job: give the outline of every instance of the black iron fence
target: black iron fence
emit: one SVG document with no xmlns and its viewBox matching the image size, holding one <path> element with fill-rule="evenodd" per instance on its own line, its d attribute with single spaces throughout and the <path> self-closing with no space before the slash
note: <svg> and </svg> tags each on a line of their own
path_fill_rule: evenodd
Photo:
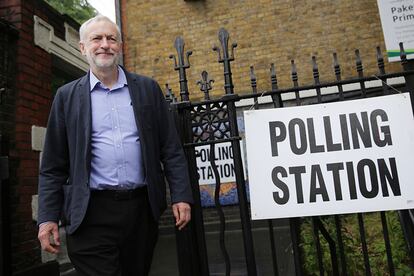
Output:
<svg viewBox="0 0 414 276">
<path fill-rule="evenodd" d="M 236 102 L 248 99 L 252 100 L 251 108 L 260 109 L 259 98 L 268 98 L 274 108 L 282 108 L 287 105 L 303 105 L 342 101 L 398 93 L 402 90 L 410 92 L 412 104 L 414 111 L 414 71 L 406 58 L 402 43 L 400 52 L 402 71 L 397 73 L 386 73 L 382 54 L 380 48 L 376 48 L 377 74 L 366 76 L 359 51 L 355 50 L 355 66 L 358 77 L 350 79 L 342 79 L 340 66 L 337 55 L 333 53 L 333 67 L 336 80 L 329 82 L 321 82 L 316 57 L 312 57 L 314 85 L 299 86 L 297 69 L 294 60 L 291 61 L 291 72 L 292 88 L 279 88 L 274 64 L 271 64 L 269 78 L 271 85 L 271 90 L 259 92 L 253 66 L 250 70 L 250 79 L 252 94 L 234 95 L 231 67 L 231 63 L 234 59 L 235 42 L 229 46 L 229 33 L 224 29 L 220 29 L 218 36 L 221 45 L 212 49 L 218 53 L 218 62 L 223 64 L 224 86 L 225 95 L 212 100 L 209 91 L 213 88 L 207 72 L 202 72 L 202 78 L 198 83 L 204 94 L 204 100 L 200 102 L 190 102 L 186 73 L 190 66 L 188 61 L 191 51 L 184 53 L 184 41 L 180 36 L 175 40 L 176 56 L 170 56 L 174 61 L 174 69 L 178 71 L 180 88 L 179 101 L 167 86 L 167 98 L 174 113 L 189 164 L 190 175 L 195 202 L 193 209 L 192 222 L 185 231 L 177 232 L 178 256 L 180 275 L 209 275 L 209 266 L 204 228 L 196 161 L 196 146 L 210 145 L 209 158 L 216 180 L 215 196 L 214 200 L 220 222 L 220 246 L 225 267 L 223 274 L 230 275 L 231 267 L 224 237 L 226 224 L 219 198 L 220 176 L 215 163 L 215 146 L 220 143 L 230 142 L 232 146 L 243 241 L 247 275 L 258 275 L 249 211 L 248 198 L 239 141 L 241 140 L 237 123 Z M 348 270 L 346 251 L 344 244 L 344 231 L 343 220 L 345 216 L 336 215 L 328 217 L 311 217 L 310 222 L 318 274 L 349 275 L 353 273 Z M 301 218 L 290 218 L 289 222 L 296 275 L 303 275 L 307 273 L 304 269 L 305 258 L 303 246 L 304 224 L 305 220 Z M 412 210 L 398 211 L 402 230 L 405 240 L 410 269 L 413 269 L 414 251 L 414 218 Z M 366 237 L 367 231 L 363 213 L 355 214 L 363 260 L 363 269 L 358 274 L 372 275 L 372 268 Z M 386 261 L 388 267 L 384 274 L 395 275 L 396 268 L 392 253 L 387 220 L 387 212 L 379 212 Z M 271 246 L 273 273 L 279 276 L 273 221 L 268 219 L 267 224 Z M 376 80 L 380 84 L 368 87 L 366 83 Z M 322 93 L 327 88 L 335 89 L 335 93 Z M 350 84 L 358 87 L 353 89 L 343 89 Z M 284 95 L 295 95 L 290 99 L 284 99 Z M 314 96 L 303 96 L 311 90 Z M 392 86 L 389 80 L 399 80 Z M 323 257 L 329 255 L 329 262 Z"/>
</svg>

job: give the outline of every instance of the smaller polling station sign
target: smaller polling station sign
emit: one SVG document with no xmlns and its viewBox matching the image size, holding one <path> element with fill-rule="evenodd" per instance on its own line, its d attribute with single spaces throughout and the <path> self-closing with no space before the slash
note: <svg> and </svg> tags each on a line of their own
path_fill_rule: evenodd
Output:
<svg viewBox="0 0 414 276">
<path fill-rule="evenodd" d="M 214 145 L 214 160 L 221 183 L 228 183 L 236 181 L 234 163 L 233 150 L 231 142 L 226 142 L 220 143 Z M 199 177 L 199 185 L 216 184 L 216 180 L 213 168 L 210 162 L 211 149 L 210 145 L 203 145 L 195 148 L 195 152 L 197 165 L 197 170 Z M 242 144 L 240 142 L 240 148 L 242 157 L 242 161 L 245 165 L 244 158 L 244 152 Z"/>
<path fill-rule="evenodd" d="M 414 0 L 377 0 L 385 43 L 389 62 L 398 61 L 400 60 L 400 52 L 399 43 L 402 42 L 408 59 L 414 58 Z"/>
<path fill-rule="evenodd" d="M 265 219 L 339 214 L 404 209 L 414 208 L 414 122 L 409 93 L 342 102 L 275 109 L 245 111 L 246 144 L 252 219 Z"/>
</svg>

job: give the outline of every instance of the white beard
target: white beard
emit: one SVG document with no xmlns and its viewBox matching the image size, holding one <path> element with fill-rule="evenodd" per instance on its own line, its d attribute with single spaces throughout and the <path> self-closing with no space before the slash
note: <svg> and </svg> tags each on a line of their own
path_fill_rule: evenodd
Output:
<svg viewBox="0 0 414 276">
<path fill-rule="evenodd" d="M 89 64 L 92 65 L 92 64 L 97 68 L 104 69 L 106 68 L 110 68 L 118 64 L 120 55 L 118 54 L 114 54 L 114 56 L 112 58 L 108 59 L 102 59 L 95 55 L 92 56 L 88 54 L 86 56 Z"/>
</svg>

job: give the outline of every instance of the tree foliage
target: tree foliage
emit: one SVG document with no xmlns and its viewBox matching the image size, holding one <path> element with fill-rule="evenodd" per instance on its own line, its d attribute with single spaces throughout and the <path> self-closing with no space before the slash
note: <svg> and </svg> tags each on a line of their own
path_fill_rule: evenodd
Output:
<svg viewBox="0 0 414 276">
<path fill-rule="evenodd" d="M 45 0 L 46 2 L 62 14 L 66 14 L 74 19 L 81 24 L 90 18 L 96 15 L 97 11 L 85 0 Z"/>
</svg>

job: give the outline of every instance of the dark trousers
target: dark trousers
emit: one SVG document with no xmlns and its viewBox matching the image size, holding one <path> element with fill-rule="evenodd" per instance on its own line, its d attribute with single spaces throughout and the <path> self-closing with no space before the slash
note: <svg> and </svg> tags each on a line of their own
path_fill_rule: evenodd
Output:
<svg viewBox="0 0 414 276">
<path fill-rule="evenodd" d="M 140 276 L 148 275 L 151 264 L 154 249 L 158 236 L 158 224 L 153 218 L 149 204 L 146 188 L 138 190 L 131 195 L 117 194 L 113 191 L 99 191 L 92 192 L 87 212 L 81 226 L 72 234 L 67 236 L 67 247 L 69 257 L 79 275 L 98 276 Z"/>
</svg>

